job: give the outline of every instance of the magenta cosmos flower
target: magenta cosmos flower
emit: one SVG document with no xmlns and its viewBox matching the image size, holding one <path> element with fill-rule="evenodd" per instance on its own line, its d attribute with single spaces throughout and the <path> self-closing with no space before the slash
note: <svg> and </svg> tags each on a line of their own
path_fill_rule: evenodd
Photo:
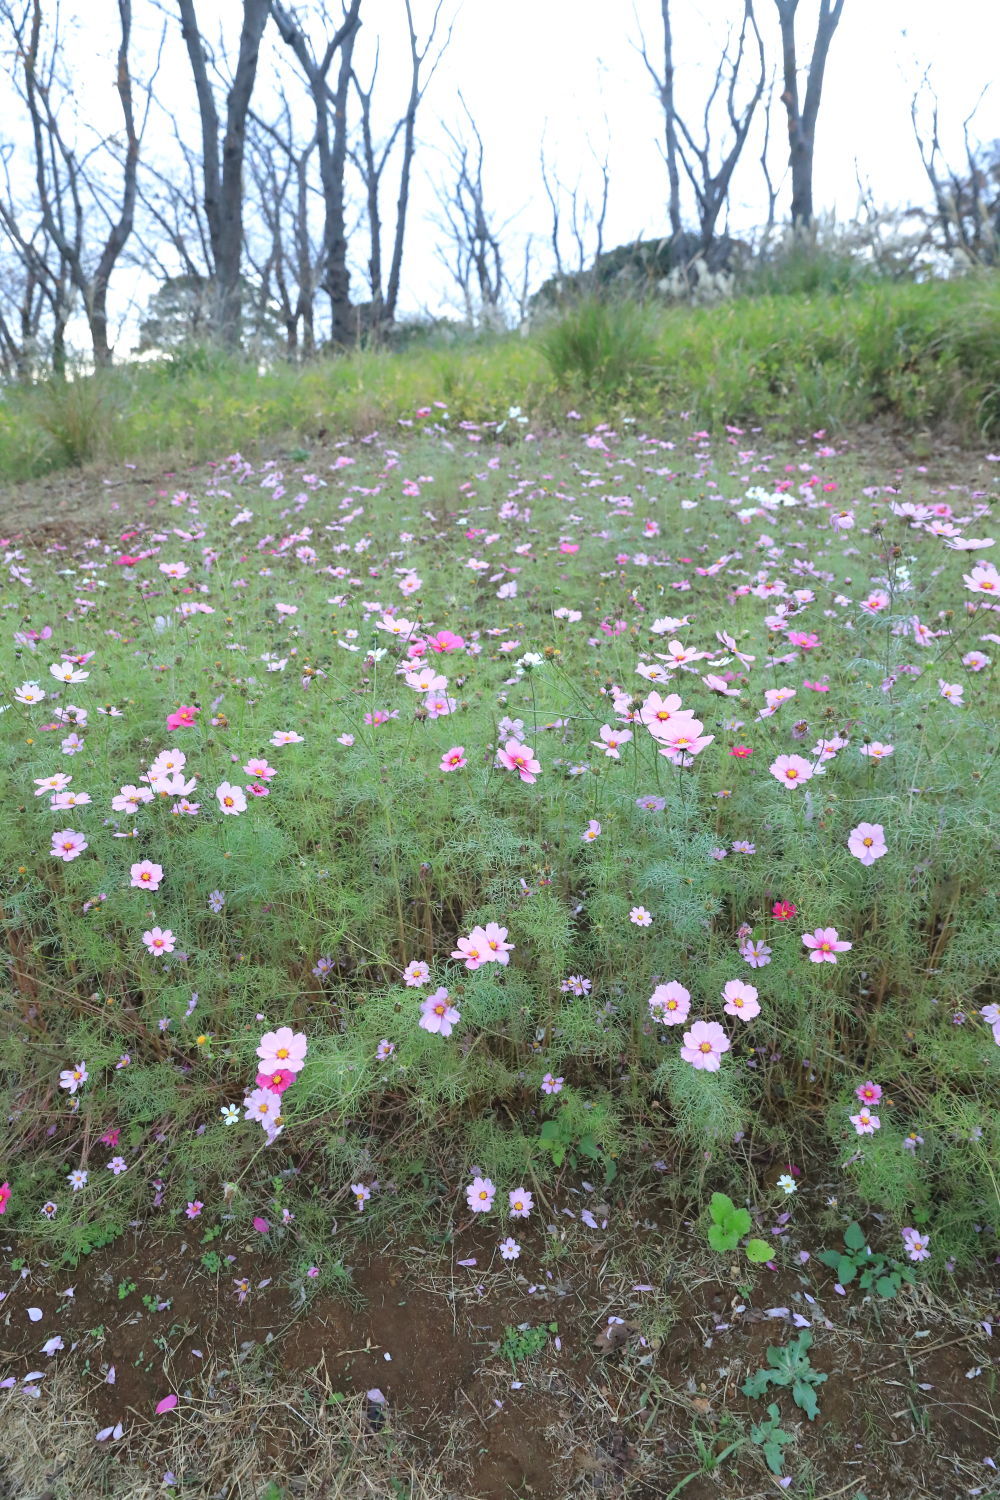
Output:
<svg viewBox="0 0 1000 1500">
<path fill-rule="evenodd" d="M 730 1043 L 721 1026 L 714 1022 L 697 1021 L 689 1031 L 685 1033 L 681 1050 L 681 1058 L 699 1070 L 718 1071 L 721 1064 L 721 1057 L 730 1047 Z"/>
<path fill-rule="evenodd" d="M 182 705 L 179 709 L 167 716 L 166 725 L 167 730 L 171 732 L 187 727 L 194 727 L 195 717 L 199 711 L 198 707 Z"/>
<path fill-rule="evenodd" d="M 300 1071 L 304 1065 L 308 1044 L 305 1034 L 295 1033 L 288 1027 L 281 1027 L 277 1031 L 264 1034 L 256 1051 L 256 1055 L 261 1061 L 261 1071 L 270 1073 L 279 1070 L 286 1070 L 294 1074 Z"/>
<path fill-rule="evenodd" d="M 454 746 L 443 754 L 440 763 L 440 771 L 449 772 L 464 768 L 467 764 L 464 746 Z"/>
<path fill-rule="evenodd" d="M 850 853 L 860 860 L 863 865 L 868 866 L 887 852 L 883 825 L 862 822 L 849 833 L 848 846 Z"/>
<path fill-rule="evenodd" d="M 802 757 L 797 755 L 783 755 L 776 758 L 769 768 L 771 774 L 786 787 L 793 788 L 808 781 L 814 774 L 812 765 Z"/>
<path fill-rule="evenodd" d="M 677 981 L 671 981 L 666 983 L 657 985 L 648 1002 L 650 1011 L 660 1024 L 669 1025 L 683 1024 L 689 1015 L 691 997 L 689 991 Z"/>
<path fill-rule="evenodd" d="M 441 987 L 421 1002 L 421 1015 L 419 1026 L 430 1033 L 448 1037 L 461 1018 L 459 1010 L 450 1003 L 448 991 Z"/>
<path fill-rule="evenodd" d="M 832 927 L 818 928 L 812 933 L 803 934 L 802 942 L 810 951 L 808 956 L 811 962 L 818 963 L 824 962 L 837 963 L 837 953 L 850 950 L 853 945 L 849 942 L 840 940 L 836 929 Z"/>
<path fill-rule="evenodd" d="M 508 739 L 504 746 L 497 751 L 497 764 L 504 768 L 517 771 L 521 780 L 529 784 L 536 780 L 536 776 L 541 770 L 540 762 L 534 757 L 533 749 L 512 739 Z"/>
<path fill-rule="evenodd" d="M 738 979 L 734 979 L 726 983 L 722 992 L 725 1013 L 736 1016 L 746 1023 L 760 1014 L 760 1007 L 757 988 Z"/>
</svg>

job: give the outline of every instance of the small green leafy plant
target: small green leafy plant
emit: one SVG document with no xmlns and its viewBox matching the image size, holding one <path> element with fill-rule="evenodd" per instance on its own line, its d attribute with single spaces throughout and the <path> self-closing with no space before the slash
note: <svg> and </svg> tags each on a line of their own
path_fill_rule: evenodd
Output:
<svg viewBox="0 0 1000 1500">
<path fill-rule="evenodd" d="M 737 1207 L 727 1194 L 717 1192 L 712 1195 L 709 1209 L 711 1221 L 707 1232 L 708 1246 L 721 1253 L 730 1252 L 736 1248 L 741 1238 L 749 1232 L 752 1220 L 748 1209 Z M 762 1264 L 770 1258 L 771 1251 L 766 1242 L 758 1238 L 751 1238 L 743 1248 L 748 1259 L 753 1263 Z"/>
<path fill-rule="evenodd" d="M 505 1334 L 497 1352 L 515 1367 L 540 1353 L 547 1343 L 550 1334 L 558 1332 L 558 1324 L 554 1322 L 544 1326 L 533 1326 L 515 1327 L 508 1325 L 505 1329 Z"/>
<path fill-rule="evenodd" d="M 827 1380 L 827 1375 L 813 1368 L 808 1351 L 812 1344 L 812 1335 L 804 1329 L 797 1338 L 780 1347 L 770 1346 L 767 1352 L 767 1368 L 761 1368 L 749 1377 L 741 1388 L 744 1396 L 763 1397 L 771 1385 L 790 1389 L 794 1401 L 811 1421 L 817 1416 L 819 1411 L 816 1387 Z"/>
<path fill-rule="evenodd" d="M 781 1477 L 783 1464 L 783 1448 L 794 1441 L 793 1435 L 780 1427 L 780 1417 L 778 1405 L 772 1402 L 768 1407 L 768 1419 L 754 1424 L 751 1429 L 751 1441 L 760 1448 L 768 1468 L 772 1474 Z"/>
<path fill-rule="evenodd" d="M 123 1281 L 118 1284 L 117 1293 L 119 1300 L 123 1300 L 133 1292 L 137 1290 L 137 1283 L 134 1281 Z"/>
<path fill-rule="evenodd" d="M 590 1161 L 602 1167 L 604 1172 L 604 1185 L 608 1186 L 617 1174 L 617 1163 L 603 1151 L 591 1133 L 578 1134 L 569 1120 L 567 1112 L 563 1111 L 553 1117 L 544 1121 L 537 1142 L 538 1146 L 551 1157 L 553 1164 L 558 1168 L 567 1160 L 574 1169 L 580 1168 L 582 1161 Z"/>
<path fill-rule="evenodd" d="M 904 1282 L 912 1284 L 915 1279 L 913 1271 L 909 1266 L 879 1252 L 873 1252 L 867 1243 L 864 1232 L 858 1222 L 852 1222 L 844 1232 L 844 1250 L 825 1250 L 818 1252 L 819 1261 L 836 1272 L 838 1282 L 845 1287 L 856 1280 L 860 1288 L 867 1290 L 873 1287 L 876 1293 L 883 1298 L 890 1298 L 896 1295 Z"/>
</svg>

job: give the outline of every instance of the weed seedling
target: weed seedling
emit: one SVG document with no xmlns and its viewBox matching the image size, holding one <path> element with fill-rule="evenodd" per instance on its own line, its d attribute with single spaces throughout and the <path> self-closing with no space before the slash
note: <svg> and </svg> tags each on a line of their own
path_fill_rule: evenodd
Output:
<svg viewBox="0 0 1000 1500">
<path fill-rule="evenodd" d="M 818 1415 L 818 1401 L 815 1388 L 829 1378 L 812 1367 L 808 1351 L 812 1344 L 812 1335 L 804 1329 L 798 1337 L 785 1346 L 768 1348 L 767 1355 L 768 1368 L 760 1369 L 750 1376 L 741 1388 L 743 1395 L 760 1398 L 766 1394 L 769 1386 L 789 1388 L 795 1402 L 811 1421 Z"/>
</svg>

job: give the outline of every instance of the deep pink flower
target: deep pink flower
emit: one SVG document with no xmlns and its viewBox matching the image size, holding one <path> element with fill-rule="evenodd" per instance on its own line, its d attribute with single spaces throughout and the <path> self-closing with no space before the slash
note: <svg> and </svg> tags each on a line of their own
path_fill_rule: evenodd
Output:
<svg viewBox="0 0 1000 1500">
<path fill-rule="evenodd" d="M 167 716 L 166 725 L 168 731 L 174 731 L 182 728 L 194 726 L 195 716 L 200 712 L 196 706 L 182 706 Z"/>
<path fill-rule="evenodd" d="M 294 1082 L 295 1074 L 286 1067 L 259 1072 L 256 1078 L 257 1087 L 268 1089 L 274 1093 L 280 1095 Z"/>
<path fill-rule="evenodd" d="M 529 784 L 534 783 L 537 775 L 541 770 L 540 762 L 534 757 L 533 749 L 512 739 L 508 739 L 504 746 L 497 751 L 497 764 L 504 768 L 517 771 L 521 780 Z"/>
</svg>

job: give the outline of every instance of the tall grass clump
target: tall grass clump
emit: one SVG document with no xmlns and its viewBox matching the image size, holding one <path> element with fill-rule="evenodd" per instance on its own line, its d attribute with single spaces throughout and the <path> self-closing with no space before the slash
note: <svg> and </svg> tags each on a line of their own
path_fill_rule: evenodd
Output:
<svg viewBox="0 0 1000 1500">
<path fill-rule="evenodd" d="M 619 397 L 652 378 L 659 354 L 656 332 L 657 313 L 654 305 L 623 298 L 609 299 L 591 295 L 574 300 L 539 337 L 540 349 L 556 381 L 563 385 L 578 385 L 589 394 L 601 397 Z"/>
</svg>

